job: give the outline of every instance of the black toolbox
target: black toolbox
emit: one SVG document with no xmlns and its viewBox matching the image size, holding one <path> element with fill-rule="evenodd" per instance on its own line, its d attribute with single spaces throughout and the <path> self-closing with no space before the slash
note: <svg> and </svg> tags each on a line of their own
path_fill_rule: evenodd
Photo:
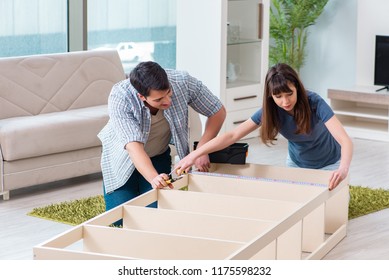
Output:
<svg viewBox="0 0 389 280">
<path fill-rule="evenodd" d="M 209 154 L 211 164 L 212 163 L 220 163 L 241 164 L 245 164 L 246 162 L 246 158 L 248 154 L 248 147 L 249 147 L 248 143 L 235 143 L 231 145 L 230 146 L 218 151 Z M 198 141 L 194 142 L 194 149 L 196 149 L 198 142 L 196 142 Z"/>
</svg>

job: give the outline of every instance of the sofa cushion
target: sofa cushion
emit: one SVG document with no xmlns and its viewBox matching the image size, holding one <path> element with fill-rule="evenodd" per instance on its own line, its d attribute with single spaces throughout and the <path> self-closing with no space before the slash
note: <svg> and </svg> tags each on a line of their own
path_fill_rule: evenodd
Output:
<svg viewBox="0 0 389 280">
<path fill-rule="evenodd" d="M 76 150 L 98 146 L 102 145 L 97 136 L 98 133 L 108 121 L 107 105 L 100 105 L 87 108 L 75 109 L 62 112 L 43 114 L 32 116 L 18 117 L 0 120 L 0 146 L 4 160 L 9 161 Z"/>
<path fill-rule="evenodd" d="M 117 50 L 95 50 L 54 54 L 36 55 L 21 57 L 0 58 L 0 119 L 58 112 L 107 104 L 108 96 L 113 85 L 119 81 L 125 79 L 125 75 Z"/>
</svg>

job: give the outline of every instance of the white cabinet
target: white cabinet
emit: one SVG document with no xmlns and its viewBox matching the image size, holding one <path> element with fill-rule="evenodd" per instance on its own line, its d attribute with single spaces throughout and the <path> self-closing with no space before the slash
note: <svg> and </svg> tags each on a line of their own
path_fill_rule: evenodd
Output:
<svg viewBox="0 0 389 280">
<path fill-rule="evenodd" d="M 250 117 L 262 104 L 263 83 L 268 67 L 269 29 L 269 0 L 179 0 L 177 4 L 177 69 L 185 70 L 200 80 L 216 95 L 220 98 L 227 110 L 227 118 L 222 131 L 229 130 Z M 257 130 L 246 138 L 259 135 Z"/>
<path fill-rule="evenodd" d="M 389 94 L 385 92 L 376 92 L 374 87 L 357 86 L 349 89 L 328 89 L 328 97 L 330 100 L 330 104 L 338 118 L 352 137 L 374 140 L 389 141 Z"/>
</svg>

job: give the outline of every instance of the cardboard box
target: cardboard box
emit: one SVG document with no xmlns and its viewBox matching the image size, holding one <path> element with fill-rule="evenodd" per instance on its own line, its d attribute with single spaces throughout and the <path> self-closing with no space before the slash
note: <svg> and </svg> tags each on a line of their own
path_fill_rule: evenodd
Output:
<svg viewBox="0 0 389 280">
<path fill-rule="evenodd" d="M 204 259 L 321 259 L 345 236 L 348 218 L 348 179 L 344 180 L 334 191 L 328 191 L 327 186 L 330 171 L 288 168 L 248 164 L 241 166 L 226 164 L 213 164 L 214 173 L 191 173 L 174 183 L 175 189 L 153 190 L 127 202 L 88 221 L 33 248 L 34 259 Z M 123 219 L 123 228 L 114 228 L 107 226 L 119 219 Z M 144 206 L 156 201 L 159 208 L 148 208 Z"/>
</svg>

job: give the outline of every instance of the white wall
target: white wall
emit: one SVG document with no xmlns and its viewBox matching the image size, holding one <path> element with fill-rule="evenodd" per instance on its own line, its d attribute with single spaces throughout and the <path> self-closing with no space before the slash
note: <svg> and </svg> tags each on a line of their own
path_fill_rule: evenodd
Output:
<svg viewBox="0 0 389 280">
<path fill-rule="evenodd" d="M 358 19 L 357 42 L 356 50 L 357 56 L 356 64 L 357 68 L 356 83 L 359 85 L 373 85 L 374 81 L 374 69 L 375 47 L 375 35 L 389 35 L 389 0 L 358 0 Z"/>
<path fill-rule="evenodd" d="M 307 45 L 307 60 L 305 65 L 301 72 L 301 77 L 307 88 L 315 91 L 326 98 L 328 88 L 343 88 L 352 87 L 356 85 L 373 85 L 374 73 L 375 35 L 389 35 L 389 0 L 329 0 L 325 10 L 315 25 L 311 27 Z"/>
<path fill-rule="evenodd" d="M 321 96 L 326 97 L 328 88 L 349 87 L 355 83 L 356 68 L 357 16 L 357 1 L 353 0 L 329 0 L 325 9 L 315 25 L 310 27 L 307 45 L 307 54 L 306 63 L 301 72 L 301 77 L 306 87 L 320 94 Z"/>
</svg>

